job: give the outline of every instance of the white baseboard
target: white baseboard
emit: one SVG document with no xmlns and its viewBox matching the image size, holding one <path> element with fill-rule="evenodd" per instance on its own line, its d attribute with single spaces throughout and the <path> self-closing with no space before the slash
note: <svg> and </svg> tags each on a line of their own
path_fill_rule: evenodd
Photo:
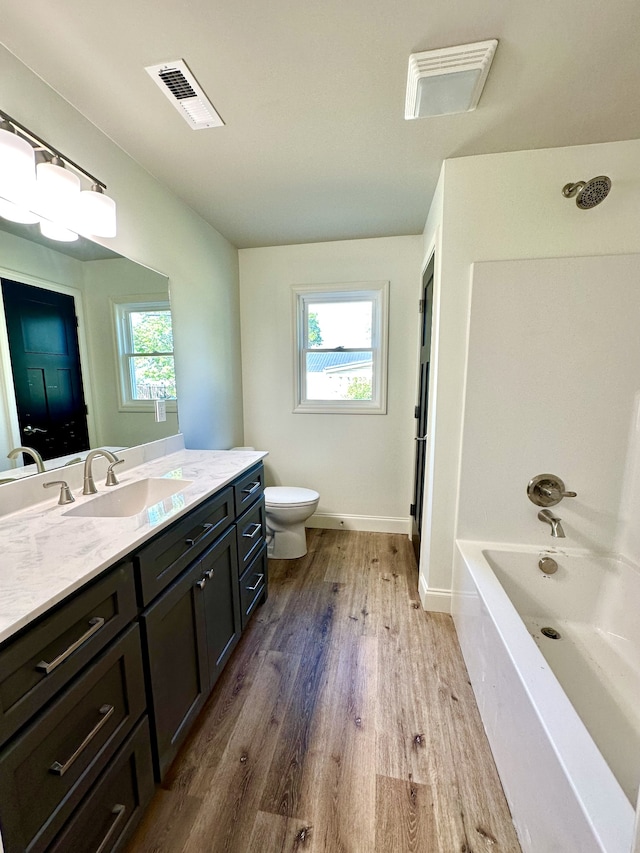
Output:
<svg viewBox="0 0 640 853">
<path fill-rule="evenodd" d="M 450 589 L 428 588 L 424 576 L 421 576 L 419 582 L 419 595 L 424 610 L 451 614 L 451 600 L 452 594 Z"/>
<path fill-rule="evenodd" d="M 410 519 L 402 517 L 386 517 L 323 513 L 317 513 L 305 522 L 306 527 L 390 533 L 410 534 Z"/>
</svg>

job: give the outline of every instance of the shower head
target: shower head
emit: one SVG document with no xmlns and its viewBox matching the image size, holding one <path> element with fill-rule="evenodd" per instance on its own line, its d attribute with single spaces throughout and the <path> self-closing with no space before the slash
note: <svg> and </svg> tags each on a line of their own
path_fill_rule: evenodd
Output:
<svg viewBox="0 0 640 853">
<path fill-rule="evenodd" d="M 562 191 L 564 198 L 576 198 L 576 205 L 581 209 L 590 209 L 601 203 L 607 196 L 611 188 L 611 180 L 606 176 L 598 176 L 586 181 L 581 181 L 574 183 L 569 183 L 564 186 Z"/>
</svg>

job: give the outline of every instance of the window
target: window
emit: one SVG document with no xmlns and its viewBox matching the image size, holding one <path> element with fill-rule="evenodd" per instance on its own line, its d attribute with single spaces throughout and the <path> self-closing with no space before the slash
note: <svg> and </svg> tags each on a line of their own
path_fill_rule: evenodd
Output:
<svg viewBox="0 0 640 853">
<path fill-rule="evenodd" d="M 174 362 L 172 322 L 170 306 L 168 300 L 115 303 L 114 307 L 120 379 L 120 409 L 132 411 L 148 411 L 153 409 L 155 400 L 174 401 L 167 404 L 167 411 L 176 411 L 176 388 Z"/>
<path fill-rule="evenodd" d="M 388 281 L 324 285 L 302 285 L 293 287 L 296 324 L 295 412 L 385 414 L 386 406 Z"/>
</svg>

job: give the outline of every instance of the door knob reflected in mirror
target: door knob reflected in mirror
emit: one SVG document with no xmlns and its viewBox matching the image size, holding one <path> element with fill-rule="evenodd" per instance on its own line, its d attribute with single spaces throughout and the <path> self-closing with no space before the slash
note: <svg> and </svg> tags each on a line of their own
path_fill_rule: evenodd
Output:
<svg viewBox="0 0 640 853">
<path fill-rule="evenodd" d="M 24 435 L 32 435 L 38 433 L 44 434 L 48 431 L 45 429 L 29 426 L 31 425 L 26 425 L 23 430 Z"/>
</svg>

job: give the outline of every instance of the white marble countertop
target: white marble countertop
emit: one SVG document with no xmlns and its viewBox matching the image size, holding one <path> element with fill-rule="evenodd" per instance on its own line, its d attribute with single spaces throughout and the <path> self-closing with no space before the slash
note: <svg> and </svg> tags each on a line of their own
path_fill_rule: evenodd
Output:
<svg viewBox="0 0 640 853">
<path fill-rule="evenodd" d="M 0 642 L 5 640 L 133 550 L 150 537 L 186 513 L 200 502 L 222 488 L 266 456 L 262 451 L 213 451 L 181 450 L 122 472 L 116 471 L 121 485 L 105 489 L 102 479 L 98 484 L 99 494 L 110 493 L 136 480 L 166 476 L 193 481 L 176 495 L 134 516 L 101 518 L 64 516 L 66 512 L 98 496 L 82 496 L 81 489 L 74 489 L 75 504 L 57 506 L 57 489 L 51 489 L 41 503 L 0 518 Z"/>
</svg>

